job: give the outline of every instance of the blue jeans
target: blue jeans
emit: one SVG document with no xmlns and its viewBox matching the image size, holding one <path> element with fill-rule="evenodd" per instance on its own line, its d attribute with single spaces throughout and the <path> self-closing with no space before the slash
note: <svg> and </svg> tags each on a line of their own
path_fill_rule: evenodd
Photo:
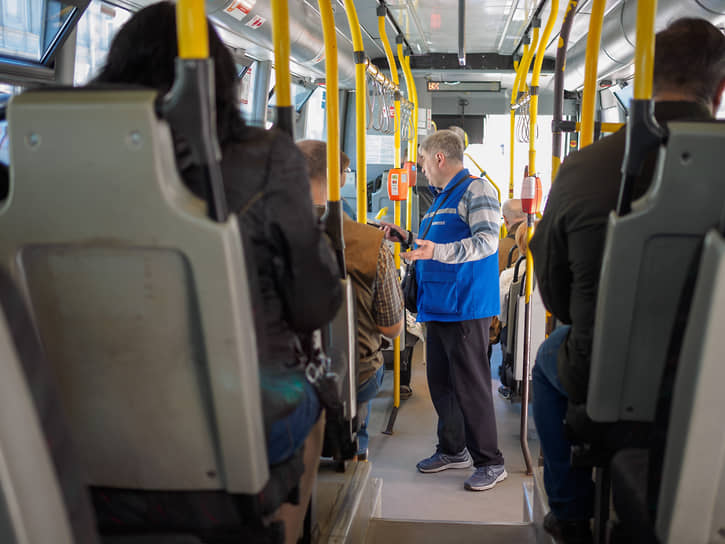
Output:
<svg viewBox="0 0 725 544">
<path fill-rule="evenodd" d="M 274 422 L 268 432 L 267 443 L 269 465 L 274 465 L 286 460 L 298 449 L 302 446 L 311 429 L 318 420 L 321 413 L 321 407 L 315 389 L 305 379 L 304 386 L 304 398 L 291 414 L 283 419 Z"/>
<path fill-rule="evenodd" d="M 364 454 L 368 448 L 369 438 L 367 428 L 368 425 L 372 399 L 378 394 L 382 384 L 384 373 L 384 366 L 381 366 L 375 374 L 359 387 L 357 392 L 358 420 L 362 422 L 357 434 L 358 438 L 358 454 Z"/>
<path fill-rule="evenodd" d="M 570 467 L 570 454 L 571 444 L 566 437 L 563 423 L 568 405 L 568 396 L 558 377 L 557 364 L 559 348 L 565 340 L 571 326 L 561 326 L 554 331 L 539 348 L 532 374 L 533 400 L 533 413 L 544 457 L 544 482 L 551 510 L 558 520 L 576 520 L 587 519 L 592 516 L 593 494 L 593 486 L 591 469 Z"/>
</svg>

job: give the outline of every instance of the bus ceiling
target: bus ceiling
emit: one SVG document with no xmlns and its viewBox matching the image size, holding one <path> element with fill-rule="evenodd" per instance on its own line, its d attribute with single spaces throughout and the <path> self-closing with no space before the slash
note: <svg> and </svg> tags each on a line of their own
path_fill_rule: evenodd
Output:
<svg viewBox="0 0 725 544">
<path fill-rule="evenodd" d="M 407 0 L 388 5 L 382 0 L 356 2 L 366 56 L 381 68 L 388 66 L 378 32 L 376 9 L 382 5 L 386 7 L 386 27 L 389 36 L 396 36 L 402 28 L 405 49 L 411 52 L 411 69 L 416 77 L 443 76 L 452 80 L 470 81 L 495 79 L 507 87 L 513 73 L 513 61 L 521 53 L 524 36 L 530 32 L 535 20 L 547 18 L 551 0 L 528 1 L 516 0 L 509 4 L 480 2 L 478 6 L 469 5 L 465 27 L 466 66 L 459 65 L 458 0 Z M 53 82 L 55 78 L 53 61 L 62 44 L 75 27 L 90 0 L 47 0 L 43 11 L 29 8 L 36 0 L 2 0 L 17 4 L 18 8 L 34 15 L 21 30 L 25 38 L 14 43 L 6 37 L 0 41 L 0 71 L 6 79 Z M 206 11 L 225 41 L 238 55 L 260 60 L 272 60 L 273 47 L 270 2 L 266 0 L 205 0 Z M 318 8 L 316 0 L 290 0 L 291 70 L 296 76 L 313 79 L 324 79 L 325 53 Z M 608 0 L 603 27 L 598 78 L 626 79 L 631 71 L 636 3 L 623 0 Z M 682 16 L 703 17 L 718 25 L 725 24 L 725 6 L 721 0 L 659 0 L 656 24 L 659 30 L 669 21 Z M 572 90 L 580 88 L 583 82 L 586 36 L 588 28 L 588 1 L 582 1 L 572 28 L 564 88 Z M 347 17 L 341 0 L 337 0 L 334 14 L 338 40 L 339 83 L 341 88 L 354 89 L 354 57 Z M 558 36 L 556 32 L 548 41 L 542 74 L 552 74 Z M 115 4 L 137 10 L 158 0 L 113 0 Z M 560 2 L 555 30 L 559 28 L 569 2 Z M 548 81 L 544 80 L 541 87 L 548 87 Z"/>
</svg>

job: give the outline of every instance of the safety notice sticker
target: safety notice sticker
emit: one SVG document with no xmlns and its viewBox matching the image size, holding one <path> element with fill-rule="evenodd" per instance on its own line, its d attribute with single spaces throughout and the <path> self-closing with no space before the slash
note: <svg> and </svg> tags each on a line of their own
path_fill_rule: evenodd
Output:
<svg viewBox="0 0 725 544">
<path fill-rule="evenodd" d="M 240 21 L 248 14 L 254 6 L 257 0 L 232 0 L 223 11 L 236 19 Z"/>
<path fill-rule="evenodd" d="M 265 23 L 266 19 L 262 17 L 257 15 L 258 16 L 255 16 L 247 22 L 246 21 L 245 25 L 255 29 L 259 28 Z"/>
</svg>

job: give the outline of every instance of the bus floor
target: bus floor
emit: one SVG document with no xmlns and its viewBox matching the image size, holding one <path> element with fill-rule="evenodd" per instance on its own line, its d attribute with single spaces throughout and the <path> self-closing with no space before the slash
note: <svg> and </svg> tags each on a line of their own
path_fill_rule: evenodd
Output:
<svg viewBox="0 0 725 544">
<path fill-rule="evenodd" d="M 436 520 L 503 523 L 523 521 L 523 485 L 533 485 L 532 477 L 526 475 L 524 462 L 519 443 L 520 403 L 512 404 L 497 393 L 500 383 L 497 378 L 501 359 L 500 345 L 494 346 L 491 366 L 499 446 L 504 455 L 508 478 L 489 491 L 475 492 L 464 490 L 463 482 L 474 469 L 454 469 L 432 474 L 421 474 L 416 469 L 416 462 L 433 453 L 436 443 L 436 428 L 437 418 L 427 386 L 423 342 L 417 342 L 413 356 L 412 381 L 413 397 L 402 401 L 392 435 L 381 434 L 387 424 L 393 401 L 393 373 L 386 370 L 382 390 L 373 402 L 369 427 L 369 456 L 373 477 L 382 479 L 382 517 L 387 519 Z M 529 444 L 535 460 L 538 455 L 539 445 L 532 417 L 529 421 Z"/>
</svg>

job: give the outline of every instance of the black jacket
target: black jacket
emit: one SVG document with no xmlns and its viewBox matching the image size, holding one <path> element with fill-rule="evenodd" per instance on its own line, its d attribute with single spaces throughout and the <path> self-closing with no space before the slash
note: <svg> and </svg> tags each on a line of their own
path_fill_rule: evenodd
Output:
<svg viewBox="0 0 725 544">
<path fill-rule="evenodd" d="M 561 321 L 573 325 L 567 339 L 562 345 L 558 357 L 558 375 L 572 402 L 579 403 L 585 402 L 588 384 L 596 300 L 608 215 L 617 205 L 626 137 L 625 128 L 569 156 L 563 164 L 552 187 L 544 213 L 530 244 L 543 301 L 548 310 Z M 655 106 L 655 115 L 661 123 L 675 119 L 707 119 L 712 117 L 706 107 L 692 102 L 658 102 Z M 641 197 L 650 185 L 655 156 L 648 161 L 635 187 L 634 198 Z"/>
<path fill-rule="evenodd" d="M 288 136 L 280 131 L 245 126 L 234 139 L 222 145 L 222 172 L 227 202 L 230 212 L 237 214 L 245 248 L 259 354 L 263 404 L 265 420 L 268 424 L 290 413 L 304 397 L 304 368 L 295 364 L 294 343 L 297 334 L 311 332 L 332 320 L 342 300 L 338 266 L 314 213 L 304 157 Z M 197 195 L 202 195 L 201 182 L 193 168 L 184 169 L 184 161 L 179 159 L 182 175 L 189 188 Z"/>
</svg>

